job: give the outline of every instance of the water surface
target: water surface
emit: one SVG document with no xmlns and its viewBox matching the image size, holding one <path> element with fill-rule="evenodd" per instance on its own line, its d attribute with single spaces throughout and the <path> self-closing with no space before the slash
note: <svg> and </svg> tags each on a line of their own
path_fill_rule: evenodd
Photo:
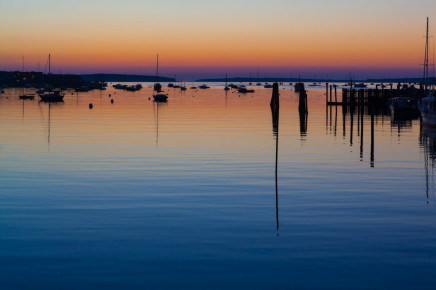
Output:
<svg viewBox="0 0 436 290">
<path fill-rule="evenodd" d="M 287 88 L 281 89 L 279 123 L 274 125 L 270 106 L 271 90 L 258 88 L 255 94 L 225 93 L 220 86 L 205 90 L 169 90 L 169 102 L 164 104 L 153 104 L 151 88 L 147 86 L 139 92 L 126 92 L 112 89 L 82 93 L 68 92 L 63 103 L 51 104 L 18 99 L 21 89 L 8 89 L 0 97 L 0 276 L 1 289 L 69 289 L 124 288 L 128 289 L 163 288 L 217 289 L 362 288 L 432 288 L 436 280 L 436 215 L 433 166 L 436 130 L 421 128 L 419 120 L 393 121 L 387 112 L 343 112 L 340 107 L 326 110 L 324 89 L 309 89 L 309 115 L 302 118 L 298 112 L 298 96 Z M 277 193 L 275 174 L 277 142 L 278 140 Z"/>
</svg>

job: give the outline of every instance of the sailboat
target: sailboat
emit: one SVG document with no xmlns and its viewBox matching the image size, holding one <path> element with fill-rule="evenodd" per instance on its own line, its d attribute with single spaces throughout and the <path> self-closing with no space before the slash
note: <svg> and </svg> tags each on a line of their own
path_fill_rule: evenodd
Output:
<svg viewBox="0 0 436 290">
<path fill-rule="evenodd" d="M 226 82 L 224 90 L 227 91 L 231 89 L 228 87 L 228 77 L 226 72 Z"/>
<path fill-rule="evenodd" d="M 38 93 L 41 99 L 41 101 L 50 102 L 59 102 L 63 101 L 64 95 L 61 91 L 57 90 L 56 91 L 48 90 L 50 91 Z M 49 70 L 48 74 L 50 77 L 51 73 L 51 55 L 49 54 L 48 58 Z"/>
<path fill-rule="evenodd" d="M 427 95 L 427 97 L 423 99 L 419 107 L 423 124 L 431 126 L 436 126 L 436 92 L 433 87 L 433 89 L 428 90 L 428 83 L 429 51 L 428 47 L 429 45 L 429 19 L 427 16 L 426 36 L 425 53 L 424 66 L 423 81 L 424 79 L 425 92 Z"/>
<path fill-rule="evenodd" d="M 159 73 L 158 69 L 159 61 L 158 55 L 157 56 L 156 76 L 156 81 L 154 85 L 154 91 L 155 91 L 158 93 L 153 95 L 154 101 L 159 102 L 166 102 L 168 98 L 168 95 L 166 94 L 161 93 L 162 91 L 162 87 L 160 83 L 158 83 L 159 77 Z"/>
<path fill-rule="evenodd" d="M 34 94 L 25 94 L 25 89 L 26 85 L 24 83 L 25 79 L 26 79 L 24 75 L 24 58 L 23 56 L 22 70 L 23 78 L 23 82 L 22 87 L 23 85 L 23 91 L 22 95 L 19 96 L 19 99 L 32 99 L 33 101 L 34 97 Z"/>
<path fill-rule="evenodd" d="M 300 75 L 299 76 L 299 80 L 298 82 L 294 84 L 294 91 L 298 93 L 299 93 L 301 89 L 301 84 L 302 86 Z"/>
<path fill-rule="evenodd" d="M 159 63 L 159 59 L 157 54 L 157 60 L 156 73 L 156 77 L 154 85 L 154 90 L 158 92 L 158 93 L 162 91 L 162 86 L 159 82 L 159 69 L 158 71 Z"/>
</svg>

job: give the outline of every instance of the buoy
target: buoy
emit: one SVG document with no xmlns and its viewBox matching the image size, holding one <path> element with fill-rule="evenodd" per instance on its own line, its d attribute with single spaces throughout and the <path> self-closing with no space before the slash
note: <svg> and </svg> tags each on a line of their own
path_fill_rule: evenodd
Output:
<svg viewBox="0 0 436 290">
<path fill-rule="evenodd" d="M 89 109 L 92 109 L 93 108 L 93 104 L 91 102 L 89 105 Z"/>
<path fill-rule="evenodd" d="M 111 94 L 109 94 L 109 97 L 111 97 Z"/>
<path fill-rule="evenodd" d="M 114 102 L 114 100 L 112 98 L 111 101 L 112 105 Z"/>
<path fill-rule="evenodd" d="M 150 97 L 147 99 L 150 100 Z"/>
</svg>

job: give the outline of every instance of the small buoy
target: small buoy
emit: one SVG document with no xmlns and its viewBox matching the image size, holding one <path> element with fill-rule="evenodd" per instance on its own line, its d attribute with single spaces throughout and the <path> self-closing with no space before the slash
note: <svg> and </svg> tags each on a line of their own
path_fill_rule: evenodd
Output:
<svg viewBox="0 0 436 290">
<path fill-rule="evenodd" d="M 89 105 L 89 109 L 92 109 L 93 108 L 93 104 L 91 102 Z"/>
<path fill-rule="evenodd" d="M 114 102 L 114 100 L 112 98 L 111 101 L 112 105 Z"/>
<path fill-rule="evenodd" d="M 111 94 L 109 94 L 109 97 L 111 97 Z"/>
</svg>

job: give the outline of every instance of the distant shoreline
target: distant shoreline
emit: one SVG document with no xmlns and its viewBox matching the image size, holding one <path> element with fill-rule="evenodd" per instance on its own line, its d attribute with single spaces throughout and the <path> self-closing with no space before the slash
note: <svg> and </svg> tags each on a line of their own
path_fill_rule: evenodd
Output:
<svg viewBox="0 0 436 290">
<path fill-rule="evenodd" d="M 0 84 L 15 84 L 18 82 L 23 82 L 22 76 L 26 74 L 27 78 L 26 82 L 30 82 L 38 80 L 41 82 L 46 82 L 49 80 L 57 79 L 63 82 L 67 80 L 74 80 L 75 83 L 84 82 L 157 82 L 168 82 L 168 83 L 181 81 L 174 78 L 159 76 L 159 77 L 147 75 L 123 74 L 108 74 L 104 73 L 90 74 L 53 74 L 49 75 L 38 72 L 24 72 L 24 73 L 17 71 L 0 71 Z M 197 82 L 214 83 L 212 82 L 222 83 L 226 82 L 231 83 L 262 83 L 260 84 L 277 82 L 282 83 L 294 83 L 300 81 L 306 83 L 348 83 L 351 79 L 340 79 L 294 78 L 270 77 L 266 78 L 234 77 L 226 79 L 227 78 L 207 78 L 195 80 Z M 369 78 L 367 79 L 358 79 L 352 81 L 355 83 L 423 83 L 423 78 Z M 428 84 L 436 84 L 436 78 L 434 77 L 428 79 Z"/>
<path fill-rule="evenodd" d="M 326 79 L 304 78 L 262 78 L 256 79 L 244 77 L 238 77 L 236 78 L 228 78 L 227 82 L 231 83 L 240 83 L 238 82 L 248 83 L 250 82 L 254 84 L 258 82 L 262 83 L 266 83 L 279 82 L 286 83 L 290 82 L 294 83 L 300 81 L 306 83 L 342 83 L 340 82 L 348 83 L 351 79 Z M 373 79 L 353 80 L 354 83 L 410 83 L 418 83 L 423 82 L 423 78 L 387 78 L 377 79 L 375 78 Z M 195 81 L 197 82 L 226 82 L 226 79 L 224 78 L 216 78 L 214 79 L 201 79 Z M 428 79 L 428 84 L 436 84 L 436 78 L 432 78 Z"/>
</svg>

